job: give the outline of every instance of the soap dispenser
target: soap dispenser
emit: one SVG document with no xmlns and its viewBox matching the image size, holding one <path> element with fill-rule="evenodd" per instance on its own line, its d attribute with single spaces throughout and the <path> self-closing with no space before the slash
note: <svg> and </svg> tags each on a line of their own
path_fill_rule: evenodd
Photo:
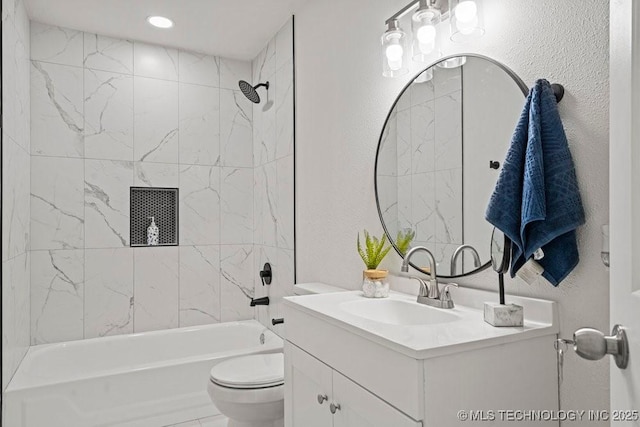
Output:
<svg viewBox="0 0 640 427">
<path fill-rule="evenodd" d="M 159 234 L 159 230 L 156 224 L 153 216 L 149 217 L 147 217 L 151 219 L 151 223 L 149 227 L 147 229 L 147 245 L 152 246 L 158 245 Z"/>
</svg>

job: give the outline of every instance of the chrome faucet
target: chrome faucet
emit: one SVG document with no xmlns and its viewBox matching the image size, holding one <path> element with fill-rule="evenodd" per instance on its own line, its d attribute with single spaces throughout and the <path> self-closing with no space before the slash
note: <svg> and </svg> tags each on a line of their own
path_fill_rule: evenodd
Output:
<svg viewBox="0 0 640 427">
<path fill-rule="evenodd" d="M 479 268 L 481 265 L 480 257 L 476 249 L 470 245 L 465 244 L 458 247 L 454 252 L 451 259 L 450 270 L 450 275 L 456 275 L 457 267 L 457 260 L 460 254 L 464 252 L 464 250 L 470 250 L 472 254 L 475 268 Z"/>
<path fill-rule="evenodd" d="M 425 246 L 416 246 L 409 251 L 405 256 L 401 268 L 401 272 L 408 272 L 409 261 L 411 256 L 418 251 L 423 251 L 427 254 L 430 264 L 429 271 L 430 275 L 430 279 L 428 283 L 423 279 L 413 276 L 410 278 L 417 280 L 420 284 L 420 290 L 417 299 L 418 303 L 440 308 L 450 309 L 455 307 L 448 288 L 451 286 L 459 287 L 454 283 L 450 283 L 445 285 L 440 293 L 436 272 L 436 262 L 431 252 Z"/>
<path fill-rule="evenodd" d="M 427 288 L 427 294 L 422 296 L 426 296 L 430 298 L 439 299 L 439 289 L 437 280 L 436 269 L 436 263 L 434 258 L 432 254 L 429 249 L 423 246 L 416 246 L 409 250 L 406 254 L 403 261 L 401 268 L 401 272 L 408 272 L 409 263 L 411 256 L 415 253 L 419 251 L 423 251 L 427 254 L 430 265 L 429 266 L 429 272 L 430 276 L 429 285 L 425 288 Z"/>
<path fill-rule="evenodd" d="M 424 280 L 418 277 L 412 276 L 410 278 L 417 280 L 420 284 L 420 292 L 417 298 L 418 303 L 427 305 L 439 308 L 449 309 L 454 308 L 454 304 L 449 291 L 449 287 L 453 286 L 458 288 L 458 284 L 454 283 L 449 283 L 444 285 L 442 291 L 440 294 L 439 298 L 431 298 L 427 295 L 424 294 L 423 290 L 427 289 L 428 285 Z"/>
</svg>

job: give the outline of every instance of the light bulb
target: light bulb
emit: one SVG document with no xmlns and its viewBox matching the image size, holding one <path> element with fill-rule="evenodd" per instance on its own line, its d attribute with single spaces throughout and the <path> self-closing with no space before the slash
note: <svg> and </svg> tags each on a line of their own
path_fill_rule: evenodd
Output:
<svg viewBox="0 0 640 427">
<path fill-rule="evenodd" d="M 436 33 L 436 28 L 431 25 L 424 25 L 419 28 L 416 33 L 416 38 L 418 42 L 418 48 L 422 54 L 427 55 L 431 53 L 435 49 Z"/>
<path fill-rule="evenodd" d="M 466 0 L 459 3 L 455 10 L 455 17 L 458 22 L 470 23 L 472 21 L 477 20 L 477 6 L 475 1 L 470 0 Z"/>
<path fill-rule="evenodd" d="M 402 46 L 399 44 L 391 44 L 386 48 L 385 53 L 389 67 L 391 70 L 395 71 L 399 70 L 402 66 L 402 59 L 404 52 Z"/>
<path fill-rule="evenodd" d="M 408 68 L 405 63 L 404 58 L 406 51 L 406 35 L 399 26 L 397 19 L 393 19 L 387 22 L 387 29 L 383 34 L 381 38 L 382 48 L 383 77 L 396 77 L 408 73 Z"/>
<path fill-rule="evenodd" d="M 425 44 L 433 43 L 436 37 L 436 28 L 431 25 L 425 25 L 420 27 L 417 31 L 416 37 L 420 43 Z"/>
<path fill-rule="evenodd" d="M 473 33 L 477 27 L 478 23 L 478 17 L 473 17 L 475 18 L 470 21 L 459 21 L 461 20 L 456 21 L 456 27 L 460 32 L 461 34 L 465 35 L 469 35 Z"/>
</svg>

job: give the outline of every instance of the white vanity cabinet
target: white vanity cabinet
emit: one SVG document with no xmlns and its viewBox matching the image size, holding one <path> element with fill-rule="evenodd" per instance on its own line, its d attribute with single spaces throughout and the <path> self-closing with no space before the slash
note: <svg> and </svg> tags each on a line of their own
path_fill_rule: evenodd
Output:
<svg viewBox="0 0 640 427">
<path fill-rule="evenodd" d="M 423 424 L 412 419 L 320 361 L 291 343 L 285 343 L 285 427 L 419 427 Z"/>
<path fill-rule="evenodd" d="M 495 296 L 482 291 L 466 289 L 455 294 L 456 306 L 445 313 L 429 311 L 437 308 L 413 307 L 415 296 L 393 293 L 384 301 L 365 300 L 359 291 L 284 298 L 284 312 L 286 333 L 285 352 L 285 427 L 441 427 L 466 426 L 470 420 L 459 416 L 460 411 L 472 412 L 488 426 L 501 425 L 500 411 L 558 411 L 558 378 L 556 354 L 553 345 L 558 333 L 556 308 L 553 302 L 515 297 L 509 299 L 525 307 L 525 326 L 516 328 L 495 328 L 483 322 L 482 301 L 490 300 Z M 383 317 L 385 307 L 398 307 L 412 317 L 399 317 L 412 321 L 425 309 L 424 324 L 399 325 Z M 536 421 L 536 426 L 557 427 L 558 421 Z M 363 316 L 363 305 L 372 307 L 375 316 Z M 494 414 L 494 422 L 486 420 Z"/>
</svg>

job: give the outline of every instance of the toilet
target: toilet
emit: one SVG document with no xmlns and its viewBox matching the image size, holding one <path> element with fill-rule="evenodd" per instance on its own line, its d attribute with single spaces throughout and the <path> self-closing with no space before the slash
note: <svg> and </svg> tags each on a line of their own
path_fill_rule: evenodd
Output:
<svg viewBox="0 0 640 427">
<path fill-rule="evenodd" d="M 284 360 L 283 353 L 273 353 L 244 356 L 230 359 L 218 364 L 211 369 L 208 387 L 208 393 L 220 412 L 229 418 L 228 427 L 279 427 L 283 426 L 284 406 Z"/>
<path fill-rule="evenodd" d="M 284 353 L 271 353 L 242 356 L 226 360 L 214 366 L 211 370 L 207 390 L 213 402 L 222 414 L 229 418 L 228 427 L 282 427 L 284 423 Z M 344 291 L 344 289 L 320 283 L 305 283 L 294 286 L 294 295 L 304 295 Z"/>
</svg>

